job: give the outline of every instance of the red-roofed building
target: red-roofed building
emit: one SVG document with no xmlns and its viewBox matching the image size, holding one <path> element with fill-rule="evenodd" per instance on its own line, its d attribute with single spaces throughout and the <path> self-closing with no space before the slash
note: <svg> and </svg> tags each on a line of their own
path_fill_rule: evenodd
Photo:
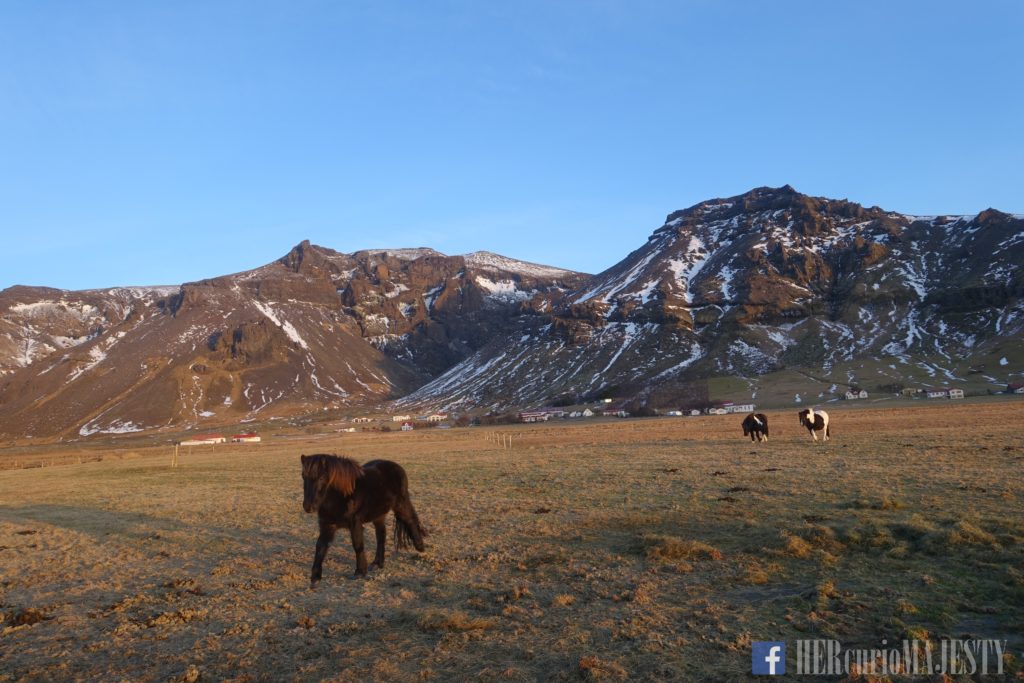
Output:
<svg viewBox="0 0 1024 683">
<path fill-rule="evenodd" d="M 238 434 L 234 435 L 231 439 L 233 443 L 249 443 L 260 442 L 261 438 L 258 434 L 252 433 L 247 433 L 243 434 Z"/>
</svg>

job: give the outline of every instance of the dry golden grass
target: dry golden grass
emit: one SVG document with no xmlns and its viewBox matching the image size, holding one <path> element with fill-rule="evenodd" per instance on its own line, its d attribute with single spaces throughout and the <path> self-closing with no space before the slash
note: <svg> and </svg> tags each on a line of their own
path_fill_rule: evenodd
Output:
<svg viewBox="0 0 1024 683">
<path fill-rule="evenodd" d="M 1024 412 L 1017 402 L 904 409 L 833 411 L 834 440 L 816 447 L 798 426 L 795 414 L 771 413 L 772 441 L 756 445 L 742 439 L 737 416 L 553 424 L 503 428 L 516 434 L 511 453 L 484 439 L 484 429 L 296 437 L 181 456 L 181 467 L 170 469 L 167 447 L 111 450 L 101 462 L 0 472 L 0 680 L 336 680 L 340 681 L 747 680 L 751 641 L 836 636 L 851 648 L 908 637 L 1003 637 L 1020 653 L 1024 596 L 1023 446 L 1015 430 Z M 308 590 L 316 521 L 302 513 L 298 454 L 337 451 L 363 460 L 385 456 L 405 465 L 414 502 L 430 534 L 426 554 L 389 549 L 387 565 L 364 580 L 351 579 L 354 558 L 344 533 L 330 550 L 320 588 Z M 56 447 L 32 452 L 58 461 L 68 454 Z M 25 449 L 0 458 L 27 458 Z"/>
</svg>

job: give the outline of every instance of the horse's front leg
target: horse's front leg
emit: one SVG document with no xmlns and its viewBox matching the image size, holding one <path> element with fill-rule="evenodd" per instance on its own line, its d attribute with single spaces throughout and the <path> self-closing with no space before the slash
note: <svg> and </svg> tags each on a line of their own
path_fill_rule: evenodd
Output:
<svg viewBox="0 0 1024 683">
<path fill-rule="evenodd" d="M 364 548 L 364 533 L 362 521 L 354 520 L 350 528 L 351 538 L 353 547 L 356 557 L 356 568 L 355 572 L 356 576 L 365 576 L 367 573 L 367 561 Z"/>
<path fill-rule="evenodd" d="M 379 568 L 383 568 L 384 564 L 385 549 L 386 543 L 386 527 L 384 518 L 380 518 L 372 521 L 375 529 L 376 545 L 375 559 L 372 564 Z"/>
<path fill-rule="evenodd" d="M 328 550 L 330 544 L 333 540 L 335 534 L 335 530 L 330 524 L 320 523 L 320 533 L 316 545 L 314 560 L 311 572 L 311 588 L 315 586 L 321 580 L 322 574 L 322 565 Z"/>
</svg>

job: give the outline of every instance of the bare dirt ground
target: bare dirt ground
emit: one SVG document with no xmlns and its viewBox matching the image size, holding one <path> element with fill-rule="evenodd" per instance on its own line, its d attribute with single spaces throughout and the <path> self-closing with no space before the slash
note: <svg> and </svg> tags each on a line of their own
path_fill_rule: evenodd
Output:
<svg viewBox="0 0 1024 683">
<path fill-rule="evenodd" d="M 1024 404 L 996 403 L 833 412 L 834 439 L 815 447 L 792 412 L 770 413 L 772 440 L 756 446 L 741 436 L 738 416 L 563 423 L 503 428 L 514 435 L 511 452 L 486 439 L 486 428 L 300 438 L 191 453 L 171 470 L 168 449 L 139 449 L 98 462 L 0 472 L 0 681 L 329 680 L 347 681 L 750 680 L 750 641 L 834 636 L 847 647 L 877 647 L 882 639 L 999 638 L 1011 641 L 1006 672 L 1018 672 L 1024 639 L 1024 445 L 1019 436 Z M 348 538 L 340 534 L 325 563 L 324 580 L 315 591 L 308 588 L 316 521 L 301 512 L 300 452 L 394 459 L 407 467 L 414 504 L 430 533 L 426 554 L 388 549 L 388 564 L 365 579 L 351 579 L 354 563 Z"/>
</svg>

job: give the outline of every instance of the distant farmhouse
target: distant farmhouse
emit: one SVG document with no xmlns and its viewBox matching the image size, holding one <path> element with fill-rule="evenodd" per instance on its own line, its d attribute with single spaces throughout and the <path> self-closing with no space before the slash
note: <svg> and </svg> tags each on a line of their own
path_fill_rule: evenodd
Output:
<svg viewBox="0 0 1024 683">
<path fill-rule="evenodd" d="M 866 399 L 868 398 L 868 392 L 858 387 L 852 386 L 845 394 L 845 399 L 849 400 Z"/>
<path fill-rule="evenodd" d="M 723 415 L 737 413 L 748 413 L 753 412 L 755 408 L 755 404 L 738 404 L 731 402 L 721 402 L 713 405 L 705 411 L 710 415 Z"/>
<path fill-rule="evenodd" d="M 1015 394 L 1024 394 L 1024 384 L 1018 383 L 1011 383 L 1007 385 L 1006 393 Z"/>
<path fill-rule="evenodd" d="M 602 408 L 603 415 L 608 416 L 620 417 L 624 418 L 629 417 L 629 413 L 626 402 L 621 401 L 609 403 Z"/>
<path fill-rule="evenodd" d="M 545 422 L 553 418 L 558 418 L 566 416 L 566 410 L 551 408 L 543 408 L 541 409 L 519 412 L 518 417 L 519 421 L 525 423 Z"/>
<path fill-rule="evenodd" d="M 962 389 L 946 388 L 941 389 L 931 389 L 927 390 L 927 398 L 933 398 L 964 399 L 964 392 Z"/>
<path fill-rule="evenodd" d="M 222 444 L 227 442 L 227 438 L 222 435 L 218 434 L 208 434 L 206 435 L 198 436 L 191 439 L 181 441 L 180 445 L 185 446 L 208 445 Z"/>
<path fill-rule="evenodd" d="M 252 433 L 244 433 L 232 436 L 231 443 L 253 443 L 260 442 L 261 438 L 258 434 Z"/>
</svg>

